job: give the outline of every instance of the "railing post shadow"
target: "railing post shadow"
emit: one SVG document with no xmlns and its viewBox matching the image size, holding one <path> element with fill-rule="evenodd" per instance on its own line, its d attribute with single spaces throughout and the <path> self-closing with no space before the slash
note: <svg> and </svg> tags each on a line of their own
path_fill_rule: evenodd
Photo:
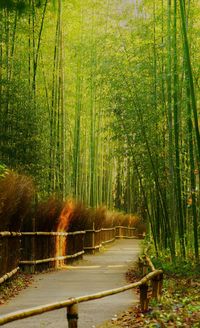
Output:
<svg viewBox="0 0 200 328">
<path fill-rule="evenodd" d="M 77 328 L 78 326 L 78 306 L 75 302 L 75 304 L 69 305 L 67 308 L 67 316 L 68 324 L 68 328 Z"/>
</svg>

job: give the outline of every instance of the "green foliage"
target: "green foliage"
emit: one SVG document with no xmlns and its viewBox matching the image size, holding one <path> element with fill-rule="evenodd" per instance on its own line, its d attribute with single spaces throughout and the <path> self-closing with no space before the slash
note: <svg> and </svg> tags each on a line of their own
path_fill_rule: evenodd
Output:
<svg viewBox="0 0 200 328">
<path fill-rule="evenodd" d="M 5 176 L 5 175 L 8 171 L 5 165 L 1 164 L 0 165 L 0 178 L 6 177 Z"/>
<path fill-rule="evenodd" d="M 7 8 L 9 10 L 19 10 L 20 12 L 25 10 L 28 6 L 29 5 L 29 1 L 27 0 L 1 0 L 0 4 L 0 8 Z"/>
<path fill-rule="evenodd" d="M 30 1 L 28 0 L 1 0 L 0 3 L 0 8 L 5 8 L 11 11 L 12 10 L 16 10 L 20 12 L 18 13 L 21 13 L 28 9 L 30 6 Z M 36 7 L 39 8 L 41 7 L 44 0 L 34 0 L 35 4 Z"/>
<path fill-rule="evenodd" d="M 171 275 L 176 277 L 189 277 L 194 276 L 199 274 L 199 264 L 195 264 L 194 258 L 189 258 L 185 260 L 179 256 L 175 258 L 174 262 L 171 261 L 170 254 L 166 255 L 163 254 L 162 256 L 157 258 L 153 257 L 151 258 L 156 268 L 159 268 L 163 270 L 167 275 Z"/>
<path fill-rule="evenodd" d="M 142 327 L 148 328 L 151 327 L 199 327 L 200 317 L 199 307 L 200 301 L 199 290 L 200 292 L 200 282 L 199 271 L 198 274 L 190 269 L 190 277 L 187 276 L 182 272 L 180 276 L 173 272 L 168 275 L 165 271 L 162 290 L 162 296 L 159 302 L 150 297 L 148 312 L 142 313 L 139 305 L 133 306 L 127 311 L 121 314 L 113 324 L 113 328 L 116 325 L 120 327 L 124 327 L 128 326 L 137 328 Z M 137 268 L 130 268 L 127 276 L 129 281 L 134 282 L 138 281 L 140 272 Z M 153 263 L 156 265 L 160 265 L 164 267 L 164 263 L 170 259 L 164 256 Z M 151 293 L 151 285 L 148 292 Z"/>
</svg>

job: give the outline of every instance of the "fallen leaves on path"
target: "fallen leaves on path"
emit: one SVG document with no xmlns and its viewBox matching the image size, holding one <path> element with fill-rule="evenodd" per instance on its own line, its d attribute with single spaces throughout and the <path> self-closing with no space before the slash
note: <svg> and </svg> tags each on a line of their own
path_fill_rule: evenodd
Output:
<svg viewBox="0 0 200 328">
<path fill-rule="evenodd" d="M 26 288 L 32 283 L 33 279 L 32 275 L 28 274 L 21 273 L 17 273 L 16 275 L 2 284 L 0 286 L 0 305 L 1 305 L 7 302 L 9 299 L 14 297 L 19 294 L 19 292 L 25 288 Z"/>
</svg>

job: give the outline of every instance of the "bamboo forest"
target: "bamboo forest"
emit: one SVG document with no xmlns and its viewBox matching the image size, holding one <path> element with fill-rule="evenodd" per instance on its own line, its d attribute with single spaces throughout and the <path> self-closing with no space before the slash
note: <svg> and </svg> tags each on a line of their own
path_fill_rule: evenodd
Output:
<svg viewBox="0 0 200 328">
<path fill-rule="evenodd" d="M 164 258 L 175 267 L 179 267 L 179 262 L 200 268 L 200 144 L 200 2 L 192 0 L 23 0 L 0 0 L 0 231 L 71 231 L 109 227 L 120 225 L 137 226 L 140 235 L 145 235 L 143 243 L 150 248 L 150 253 L 156 264 Z M 73 210 L 74 216 L 70 224 L 62 221 L 63 216 L 69 218 Z M 195 325 L 180 325 L 180 327 L 200 327 Z"/>
</svg>

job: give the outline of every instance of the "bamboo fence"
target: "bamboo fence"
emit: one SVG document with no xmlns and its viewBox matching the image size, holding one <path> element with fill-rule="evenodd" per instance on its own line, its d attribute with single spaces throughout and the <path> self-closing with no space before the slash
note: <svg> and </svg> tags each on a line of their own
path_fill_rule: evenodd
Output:
<svg viewBox="0 0 200 328">
<path fill-rule="evenodd" d="M 92 229 L 90 230 L 86 230 L 85 238 L 84 243 L 84 250 L 85 252 L 94 253 L 95 251 L 99 251 L 101 247 L 107 243 L 113 242 L 116 239 L 122 239 L 124 238 L 133 239 L 138 237 L 137 233 L 135 228 L 120 226 L 116 226 L 118 227 L 108 228 L 103 228 L 99 230 Z"/>
<path fill-rule="evenodd" d="M 116 229 L 116 234 L 115 238 L 119 238 L 120 240 L 120 238 L 131 239 L 136 237 L 136 229 L 134 228 L 122 226 L 117 226 Z"/>
<path fill-rule="evenodd" d="M 82 256 L 84 247 L 89 250 L 93 251 L 100 248 L 102 244 L 113 241 L 116 238 L 135 238 L 135 228 L 120 227 L 110 228 L 106 228 L 98 230 L 89 230 L 70 233 L 56 232 L 29 232 L 18 234 L 13 234 L 13 237 L 21 237 L 24 242 L 24 256 L 29 256 L 30 260 L 21 261 L 21 264 L 33 265 L 63 261 L 74 258 L 78 256 Z M 95 300 L 116 294 L 121 293 L 134 288 L 139 288 L 140 294 L 140 301 L 141 311 L 144 312 L 148 310 L 149 298 L 149 281 L 150 285 L 151 297 L 160 300 L 162 292 L 163 276 L 163 270 L 156 270 L 148 256 L 145 255 L 139 258 L 139 264 L 143 275 L 145 275 L 140 281 L 121 287 L 115 289 L 109 290 L 94 294 L 75 298 L 71 298 L 63 301 L 36 307 L 30 309 L 17 311 L 12 313 L 0 316 L 0 325 L 2 325 L 12 321 L 19 320 L 58 309 L 65 308 L 67 309 L 68 328 L 74 328 L 78 327 L 78 304 L 84 302 Z M 0 280 L 1 283 L 18 271 L 18 267 L 9 273 L 4 275 Z M 51 250 L 56 246 L 57 256 L 49 258 L 47 256 L 51 254 Z M 2 232 L 0 234 L 0 238 L 11 237 L 12 233 Z M 44 257 L 44 259 L 36 260 L 37 255 Z M 147 273 L 148 268 L 150 268 L 151 272 Z M 27 247 L 32 247 L 28 252 Z M 64 253 L 69 255 L 62 255 L 64 251 Z M 45 249 L 49 247 L 49 251 Z M 84 242 L 84 236 L 85 240 L 85 245 Z"/>
<path fill-rule="evenodd" d="M 79 231 L 75 232 L 21 232 L 22 244 L 22 252 L 20 264 L 24 271 L 33 273 L 36 271 L 41 271 L 46 270 L 50 268 L 55 268 L 67 263 L 73 259 L 77 259 L 81 258 L 84 253 L 83 247 L 84 245 L 84 239 L 85 231 Z"/>
<path fill-rule="evenodd" d="M 135 228 L 120 226 L 110 228 L 104 228 L 97 230 L 93 229 L 84 231 L 68 232 L 23 232 L 19 233 L 11 232 L 0 232 L 0 282 L 5 281 L 4 276 L 8 277 L 11 272 L 15 273 L 15 269 L 19 267 L 26 272 L 32 273 L 44 271 L 52 268 L 56 268 L 75 260 L 82 258 L 84 252 L 94 253 L 95 251 L 99 251 L 102 246 L 113 241 L 117 238 L 136 238 L 137 236 Z"/>
</svg>

